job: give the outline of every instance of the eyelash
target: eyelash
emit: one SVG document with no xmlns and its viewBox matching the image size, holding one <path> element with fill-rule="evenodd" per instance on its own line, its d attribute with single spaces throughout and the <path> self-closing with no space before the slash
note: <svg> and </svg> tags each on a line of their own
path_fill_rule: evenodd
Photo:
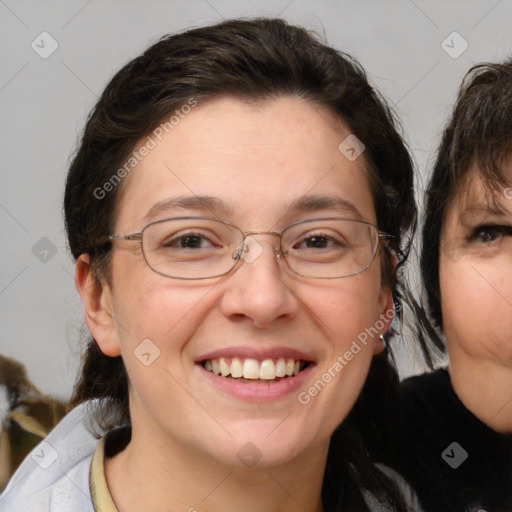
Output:
<svg viewBox="0 0 512 512">
<path fill-rule="evenodd" d="M 474 228 L 471 232 L 467 238 L 467 242 L 476 242 L 485 243 L 494 242 L 498 235 L 505 236 L 512 236 L 512 226 L 506 225 L 493 225 L 480 225 Z M 482 240 L 482 233 L 490 233 L 494 236 L 492 240 Z"/>
</svg>

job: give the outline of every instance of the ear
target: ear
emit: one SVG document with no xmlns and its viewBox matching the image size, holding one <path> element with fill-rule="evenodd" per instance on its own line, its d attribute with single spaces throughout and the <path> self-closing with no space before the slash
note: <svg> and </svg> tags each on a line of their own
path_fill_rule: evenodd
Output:
<svg viewBox="0 0 512 512">
<path fill-rule="evenodd" d="M 380 313 L 379 320 L 376 322 L 378 326 L 380 335 L 384 335 L 389 329 L 393 320 L 395 311 L 394 310 L 392 291 L 387 287 L 382 287 L 379 293 L 378 305 Z M 382 353 L 384 350 L 384 343 L 380 337 L 375 340 L 374 349 L 374 355 Z M 390 252 L 390 270 L 394 276 L 397 263 L 397 258 L 395 252 Z"/>
<path fill-rule="evenodd" d="M 380 293 L 379 302 L 380 316 L 376 323 L 380 335 L 384 335 L 390 328 L 394 315 L 394 308 L 391 290 L 387 288 L 383 288 Z M 374 355 L 382 353 L 385 347 L 382 339 L 380 336 L 375 338 L 374 349 Z"/>
<path fill-rule="evenodd" d="M 81 297 L 83 302 L 86 322 L 91 334 L 98 344 L 102 352 L 109 357 L 119 356 L 121 352 L 115 327 L 115 322 L 112 311 L 111 288 L 106 284 L 98 284 L 93 277 L 90 266 L 90 259 L 88 254 L 83 254 L 76 260 L 75 275 L 75 283 L 77 290 Z"/>
</svg>

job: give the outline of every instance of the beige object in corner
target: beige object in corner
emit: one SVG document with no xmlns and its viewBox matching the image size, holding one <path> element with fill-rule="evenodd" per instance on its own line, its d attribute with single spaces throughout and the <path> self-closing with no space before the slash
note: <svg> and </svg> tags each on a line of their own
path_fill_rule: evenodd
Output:
<svg viewBox="0 0 512 512">
<path fill-rule="evenodd" d="M 0 399 L 0 492 L 5 488 L 11 476 L 29 452 L 40 442 L 65 414 L 66 408 L 63 403 L 42 393 L 29 381 L 24 366 L 17 361 L 0 355 Z"/>
</svg>

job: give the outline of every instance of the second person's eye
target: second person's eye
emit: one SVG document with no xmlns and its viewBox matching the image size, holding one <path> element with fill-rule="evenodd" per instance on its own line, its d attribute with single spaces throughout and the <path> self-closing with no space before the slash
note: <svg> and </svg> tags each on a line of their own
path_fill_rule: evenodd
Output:
<svg viewBox="0 0 512 512">
<path fill-rule="evenodd" d="M 494 242 L 507 236 L 512 236 L 512 226 L 502 225 L 482 225 L 475 228 L 472 232 L 469 238 L 469 241 L 481 243 L 486 244 Z"/>
</svg>

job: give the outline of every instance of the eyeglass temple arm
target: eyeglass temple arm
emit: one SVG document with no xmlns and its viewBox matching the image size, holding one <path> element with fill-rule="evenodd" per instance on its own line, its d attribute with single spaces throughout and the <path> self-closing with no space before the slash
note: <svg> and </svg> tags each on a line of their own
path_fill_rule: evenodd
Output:
<svg viewBox="0 0 512 512">
<path fill-rule="evenodd" d="M 122 235 L 112 235 L 108 236 L 108 240 L 123 240 L 134 241 L 132 240 L 138 241 L 142 240 L 142 233 L 132 233 L 134 234 Z"/>
<path fill-rule="evenodd" d="M 394 237 L 393 235 L 390 235 L 386 233 L 382 232 L 379 231 L 378 237 L 379 235 L 379 241 L 383 241 L 387 247 Z"/>
</svg>

